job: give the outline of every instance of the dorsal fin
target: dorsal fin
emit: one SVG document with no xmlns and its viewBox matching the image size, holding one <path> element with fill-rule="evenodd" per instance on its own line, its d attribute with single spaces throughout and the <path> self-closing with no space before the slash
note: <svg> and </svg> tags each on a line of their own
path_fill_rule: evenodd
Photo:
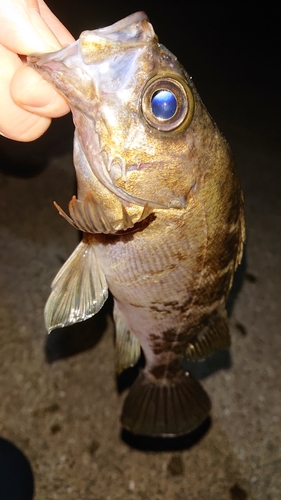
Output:
<svg viewBox="0 0 281 500">
<path fill-rule="evenodd" d="M 98 264 L 95 253 L 94 246 L 83 241 L 82 240 L 72 254 L 57 274 L 52 284 L 52 291 L 45 307 L 45 321 L 46 327 L 49 333 L 56 328 L 65 326 L 88 319 L 100 310 L 108 296 L 108 287 L 103 273 Z"/>
<path fill-rule="evenodd" d="M 185 355 L 190 361 L 198 361 L 204 359 L 212 354 L 216 350 L 229 348 L 231 342 L 226 312 L 224 307 L 221 306 L 211 314 L 205 326 L 196 338 L 188 343 Z"/>
</svg>

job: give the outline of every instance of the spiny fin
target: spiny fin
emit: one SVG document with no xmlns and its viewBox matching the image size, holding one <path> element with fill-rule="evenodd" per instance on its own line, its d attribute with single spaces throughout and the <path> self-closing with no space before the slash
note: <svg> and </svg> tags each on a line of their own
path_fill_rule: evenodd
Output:
<svg viewBox="0 0 281 500">
<path fill-rule="evenodd" d="M 128 328 L 125 320 L 121 312 L 115 303 L 114 310 L 114 316 L 116 331 L 116 372 L 119 374 L 127 368 L 134 366 L 137 362 L 140 356 L 141 352 L 140 344 L 136 337 L 132 334 Z"/>
<path fill-rule="evenodd" d="M 198 381 L 197 381 L 183 371 L 173 381 L 154 381 L 144 370 L 140 374 L 132 386 L 124 404 L 121 420 L 123 427 L 135 434 L 153 436 L 171 437 L 186 434 L 198 427 L 207 417 L 210 411 L 211 407 L 210 399 Z"/>
<path fill-rule="evenodd" d="M 154 207 L 148 203 L 147 202 L 143 209 L 142 213 L 138 221 L 136 222 L 139 222 L 145 219 L 154 211 Z"/>
<path fill-rule="evenodd" d="M 242 195 L 242 204 L 240 212 L 240 219 L 239 238 L 239 242 L 237 252 L 237 256 L 235 264 L 235 270 L 240 263 L 241 263 L 243 254 L 245 239 L 246 241 L 246 228 L 245 224 L 244 205 L 244 201 L 243 192 Z"/>
<path fill-rule="evenodd" d="M 207 323 L 200 334 L 193 341 L 188 343 L 187 349 L 185 355 L 189 360 L 194 361 L 202 360 L 210 355 L 215 351 L 221 349 L 225 349 L 230 346 L 231 342 L 227 317 L 225 309 L 221 307 L 221 308 L 215 311 L 209 318 Z"/>
<path fill-rule="evenodd" d="M 88 319 L 100 310 L 108 296 L 108 287 L 103 273 L 98 264 L 94 250 L 94 246 L 82 241 L 77 247 L 58 273 L 55 278 L 52 284 L 52 291 L 45 307 L 45 321 L 46 327 L 49 333 L 56 328 L 65 326 Z"/>
<path fill-rule="evenodd" d="M 64 217 L 72 226 L 81 231 L 93 234 L 99 233 L 108 234 L 113 234 L 120 230 L 126 230 L 129 228 L 133 227 L 133 223 L 122 204 L 122 212 L 123 216 L 122 220 L 111 220 L 104 209 L 94 198 L 92 193 L 89 191 L 83 201 L 78 200 L 74 195 L 69 204 L 69 210 L 70 216 L 67 215 L 55 201 L 54 204 L 60 215 Z"/>
<path fill-rule="evenodd" d="M 112 220 L 99 202 L 96 201 L 92 193 L 89 191 L 83 201 L 79 201 L 74 195 L 69 204 L 69 210 L 70 216 L 68 216 L 60 206 L 55 201 L 54 204 L 60 215 L 66 219 L 72 226 L 81 231 L 92 234 L 100 233 L 107 234 L 114 234 L 119 231 L 125 231 L 133 227 L 136 222 L 139 222 L 146 218 L 152 213 L 154 208 L 147 203 L 146 203 L 139 218 L 133 222 L 124 205 L 121 203 L 122 213 L 122 218 L 119 220 Z"/>
</svg>

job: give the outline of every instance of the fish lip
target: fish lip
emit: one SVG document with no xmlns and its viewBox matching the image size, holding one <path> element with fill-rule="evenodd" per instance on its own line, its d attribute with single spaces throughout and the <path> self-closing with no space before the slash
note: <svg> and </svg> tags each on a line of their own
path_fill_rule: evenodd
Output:
<svg viewBox="0 0 281 500">
<path fill-rule="evenodd" d="M 148 17 L 143 11 L 139 11 L 124 18 L 109 26 L 93 30 L 86 30 L 82 32 L 77 40 L 71 44 L 57 51 L 44 54 L 38 53 L 31 54 L 27 56 L 27 61 L 30 66 L 39 68 L 46 67 L 51 70 L 55 70 L 62 63 L 69 68 L 75 65 L 75 56 L 80 56 L 81 54 L 85 64 L 89 64 L 83 55 L 83 45 L 87 36 L 92 36 L 98 39 L 106 39 L 113 45 L 117 43 L 119 48 L 120 40 L 128 45 L 136 46 L 145 44 L 151 40 L 155 35 L 152 25 L 148 21 Z M 132 31 L 126 34 L 126 28 L 132 27 Z M 122 40 L 122 34 L 125 39 Z"/>
<path fill-rule="evenodd" d="M 134 23 L 139 23 L 143 21 L 148 21 L 148 17 L 144 11 L 138 11 L 120 20 L 109 26 L 94 30 L 96 33 L 100 33 L 102 35 L 111 34 L 125 29 Z"/>
<path fill-rule="evenodd" d="M 88 43 L 101 43 L 111 45 L 111 47 L 116 47 L 119 52 L 121 47 L 135 47 L 139 45 L 144 45 L 150 42 L 152 39 L 157 38 L 153 28 L 149 21 L 147 16 L 144 12 L 140 11 L 125 18 L 109 26 L 93 30 L 87 30 L 82 32 L 79 37 L 80 47 L 83 53 L 83 46 L 85 39 L 89 39 L 85 44 L 87 51 Z M 104 51 L 106 45 L 101 47 Z"/>
</svg>

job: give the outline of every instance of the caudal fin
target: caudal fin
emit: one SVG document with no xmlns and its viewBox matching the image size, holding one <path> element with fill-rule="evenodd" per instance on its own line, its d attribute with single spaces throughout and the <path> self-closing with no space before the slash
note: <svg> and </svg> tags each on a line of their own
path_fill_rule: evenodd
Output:
<svg viewBox="0 0 281 500">
<path fill-rule="evenodd" d="M 173 381 L 161 381 L 153 382 L 144 370 L 140 374 L 132 386 L 124 404 L 121 420 L 123 427 L 135 434 L 153 436 L 171 437 L 186 434 L 198 427 L 207 417 L 211 408 L 211 403 L 209 397 L 202 387 L 199 382 L 184 372 L 181 372 L 179 376 Z"/>
</svg>

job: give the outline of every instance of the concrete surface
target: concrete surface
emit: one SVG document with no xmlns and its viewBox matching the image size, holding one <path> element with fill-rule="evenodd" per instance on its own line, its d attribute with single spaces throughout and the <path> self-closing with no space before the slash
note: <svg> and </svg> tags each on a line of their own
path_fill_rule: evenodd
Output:
<svg viewBox="0 0 281 500">
<path fill-rule="evenodd" d="M 53 277 L 77 244 L 79 236 L 56 212 L 52 205 L 54 199 L 64 208 L 76 189 L 70 147 L 72 133 L 68 118 L 57 123 L 45 137 L 33 145 L 20 145 L 1 138 L 0 147 L 0 297 L 0 437 L 13 443 L 28 459 L 34 476 L 35 500 L 170 500 L 279 500 L 281 496 L 281 380 L 280 354 L 281 350 L 280 275 L 281 232 L 280 187 L 281 183 L 280 150 L 276 132 L 279 122 L 266 106 L 242 92 L 241 99 L 250 105 L 239 113 L 222 103 L 217 118 L 232 146 L 238 163 L 246 198 L 247 240 L 245 259 L 237 275 L 230 305 L 231 313 L 230 323 L 233 342 L 231 352 L 221 352 L 193 368 L 211 397 L 213 407 L 210 421 L 192 435 L 176 440 L 154 440 L 133 438 L 120 431 L 119 417 L 126 390 L 118 394 L 114 371 L 113 329 L 109 303 L 99 315 L 86 323 L 53 333 L 46 339 L 43 311 Z M 268 130 L 257 127 L 258 117 L 269 126 Z M 249 120 L 241 119 L 242 113 L 249 114 Z M 211 107 L 216 108 L 215 101 L 210 99 Z M 225 89 L 226 94 L 232 89 L 230 84 Z M 121 386 L 125 387 L 129 380 L 123 380 Z M 256 101 L 256 113 L 251 113 Z"/>
</svg>

